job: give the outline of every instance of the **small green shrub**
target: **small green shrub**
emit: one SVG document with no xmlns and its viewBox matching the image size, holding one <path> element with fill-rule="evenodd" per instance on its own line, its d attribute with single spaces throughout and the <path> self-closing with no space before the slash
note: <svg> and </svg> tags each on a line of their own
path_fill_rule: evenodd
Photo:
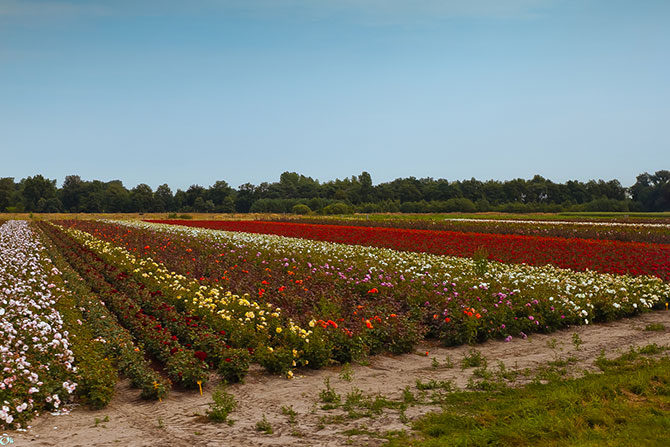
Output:
<svg viewBox="0 0 670 447">
<path fill-rule="evenodd" d="M 309 214 L 312 210 L 307 205 L 303 204 L 297 204 L 292 207 L 292 213 L 295 214 L 304 215 Z"/>
<path fill-rule="evenodd" d="M 338 202 L 327 206 L 322 209 L 323 213 L 327 215 L 342 214 L 349 214 L 350 210 L 349 206 L 342 202 Z"/>
<path fill-rule="evenodd" d="M 222 359 L 218 366 L 218 372 L 225 381 L 229 383 L 236 383 L 242 381 L 248 372 L 251 356 L 247 349 L 236 349 L 232 348 L 223 350 Z"/>
<path fill-rule="evenodd" d="M 224 385 L 221 385 L 214 393 L 212 397 L 213 401 L 209 406 L 209 408 L 206 412 L 207 417 L 214 422 L 226 422 L 230 413 L 237 407 L 237 402 L 233 396 L 227 392 Z"/>
</svg>

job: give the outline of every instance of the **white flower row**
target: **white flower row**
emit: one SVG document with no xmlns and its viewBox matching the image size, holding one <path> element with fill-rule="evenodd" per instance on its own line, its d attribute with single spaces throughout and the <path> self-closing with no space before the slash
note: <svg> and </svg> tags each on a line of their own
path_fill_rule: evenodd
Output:
<svg viewBox="0 0 670 447">
<path fill-rule="evenodd" d="M 61 315 L 52 307 L 58 295 L 67 292 L 57 287 L 52 280 L 59 272 L 51 263 L 37 237 L 25 221 L 8 221 L 0 226 L 0 366 L 2 373 L 0 384 L 0 425 L 11 425 L 19 414 L 47 403 L 49 408 L 58 408 L 64 395 L 72 393 L 77 385 L 70 380 L 76 370 L 67 334 L 63 329 Z"/>
</svg>

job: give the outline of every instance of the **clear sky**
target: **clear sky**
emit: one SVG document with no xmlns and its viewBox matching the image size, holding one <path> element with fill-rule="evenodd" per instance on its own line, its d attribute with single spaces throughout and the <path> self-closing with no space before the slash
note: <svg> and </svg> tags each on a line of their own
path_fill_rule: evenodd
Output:
<svg viewBox="0 0 670 447">
<path fill-rule="evenodd" d="M 370 172 L 375 183 L 411 176 L 453 179 L 510 179 L 538 174 L 556 181 L 616 178 L 629 187 L 640 172 L 670 169 L 670 0 L 199 0 L 0 0 L 0 177 L 20 178 L 40 173 L 61 183 L 66 175 L 76 174 L 85 179 L 122 180 L 126 186 L 169 184 L 173 189 L 225 180 L 235 187 L 245 182 L 277 181 L 282 171 L 294 171 L 325 181 Z"/>
</svg>

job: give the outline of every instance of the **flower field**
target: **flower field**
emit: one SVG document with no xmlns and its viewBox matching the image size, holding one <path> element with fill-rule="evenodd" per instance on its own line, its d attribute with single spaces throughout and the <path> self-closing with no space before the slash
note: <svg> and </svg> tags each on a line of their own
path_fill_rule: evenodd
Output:
<svg viewBox="0 0 670 447">
<path fill-rule="evenodd" d="M 11 220 L 0 227 L 0 308 L 3 369 L 12 373 L 0 383 L 2 427 L 24 426 L 33 414 L 56 407 L 73 395 L 92 408 L 102 408 L 111 400 L 119 375 L 129 378 L 142 398 L 160 400 L 174 387 L 199 390 L 216 374 L 229 383 L 242 380 L 253 362 L 268 372 L 292 378 L 297 368 L 320 368 L 332 362 L 345 363 L 376 353 L 411 353 L 421 339 L 432 338 L 447 346 L 493 339 L 510 340 L 536 332 L 545 333 L 568 327 L 618 319 L 665 306 L 669 299 L 667 246 L 649 244 L 478 234 L 463 237 L 446 248 L 462 247 L 459 257 L 433 253 L 436 243 L 456 236 L 416 230 L 252 222 L 222 223 L 241 231 L 233 231 L 134 221 L 68 220 L 30 224 Z M 587 258 L 580 265 L 576 255 L 571 270 L 547 264 L 547 253 L 535 253 L 536 265 L 495 260 L 506 250 L 511 257 L 512 247 L 525 247 L 527 257 L 540 248 L 554 255 L 571 249 Z M 491 257 L 471 256 L 485 240 Z M 611 268 L 606 263 L 624 255 L 625 267 Z M 279 229 L 294 237 L 265 233 Z M 313 239 L 343 239 L 343 243 Z"/>
<path fill-rule="evenodd" d="M 158 223 L 167 223 L 231 231 L 250 232 L 264 234 L 275 234 L 284 236 L 341 243 L 390 248 L 396 250 L 421 252 L 452 256 L 471 256 L 478 250 L 485 249 L 489 259 L 507 263 L 524 263 L 532 265 L 554 265 L 558 267 L 582 271 L 591 270 L 606 273 L 638 275 L 653 275 L 665 280 L 670 280 L 670 245 L 586 239 L 482 233 L 465 233 L 461 232 L 336 225 L 323 225 L 277 222 L 245 221 L 154 221 Z"/>
<path fill-rule="evenodd" d="M 570 325 L 612 320 L 663 304 L 670 294 L 669 286 L 656 277 L 600 274 L 592 271 L 579 272 L 547 266 L 537 267 L 418 253 L 249 233 L 229 232 L 146 223 L 71 221 L 62 223 L 87 233 L 185 277 L 189 277 L 206 287 L 211 284 L 245 294 L 281 308 L 283 313 L 304 326 L 315 322 L 336 360 L 349 361 L 358 349 L 372 354 L 383 350 L 406 352 L 423 336 L 438 337 L 446 344 L 519 336 L 532 331 L 551 331 Z"/>
</svg>

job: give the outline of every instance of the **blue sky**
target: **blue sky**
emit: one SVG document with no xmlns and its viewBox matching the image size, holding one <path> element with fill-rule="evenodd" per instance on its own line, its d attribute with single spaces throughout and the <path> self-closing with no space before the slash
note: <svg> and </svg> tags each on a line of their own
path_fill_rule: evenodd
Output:
<svg viewBox="0 0 670 447">
<path fill-rule="evenodd" d="M 86 179 L 122 180 L 126 186 L 169 184 L 173 189 L 225 180 L 235 187 L 245 182 L 277 181 L 282 171 L 295 171 L 325 181 L 369 171 L 375 184 L 401 177 L 509 179 L 539 174 L 556 181 L 617 178 L 628 187 L 639 173 L 670 168 L 670 1 L 452 0 L 110 0 L 68 1 L 0 0 L 0 176 L 20 178 L 40 173 L 61 183 L 66 175 L 76 174 Z"/>
</svg>

